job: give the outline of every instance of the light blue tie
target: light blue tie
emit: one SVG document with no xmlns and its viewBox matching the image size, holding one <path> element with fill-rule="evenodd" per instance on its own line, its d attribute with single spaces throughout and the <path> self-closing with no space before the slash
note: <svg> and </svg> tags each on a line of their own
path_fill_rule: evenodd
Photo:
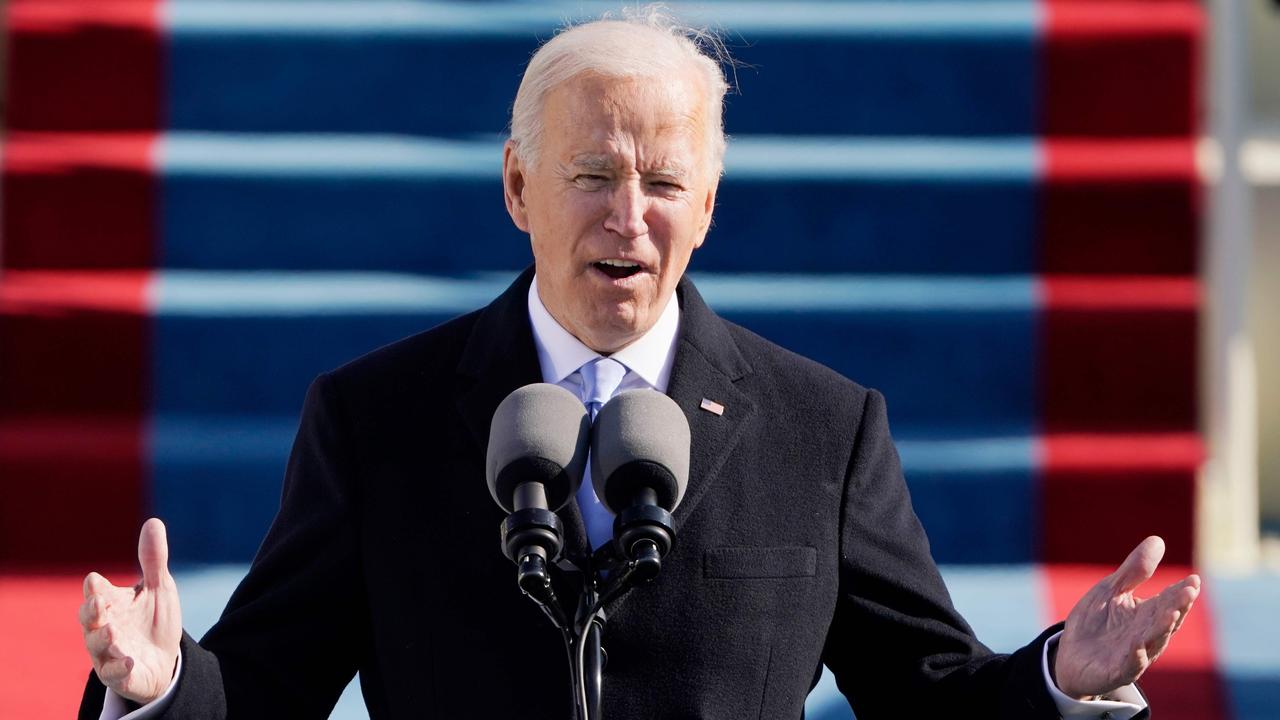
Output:
<svg viewBox="0 0 1280 720">
<path fill-rule="evenodd" d="M 583 379 L 582 398 L 593 422 L 602 406 L 615 395 L 628 369 L 617 360 L 601 357 L 583 365 L 579 370 Z M 611 541 L 613 516 L 599 501 L 593 489 L 589 460 L 577 497 L 588 538 L 594 550 Z"/>
</svg>

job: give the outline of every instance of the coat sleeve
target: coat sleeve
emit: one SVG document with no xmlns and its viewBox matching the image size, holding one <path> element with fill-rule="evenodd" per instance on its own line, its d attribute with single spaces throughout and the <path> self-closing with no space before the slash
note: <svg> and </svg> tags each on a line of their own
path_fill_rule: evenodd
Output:
<svg viewBox="0 0 1280 720">
<path fill-rule="evenodd" d="M 932 557 L 924 531 L 914 512 L 889 430 L 884 396 L 871 389 L 864 400 L 860 426 L 846 476 L 841 521 L 839 598 L 824 650 L 824 660 L 860 720 L 909 717 L 992 717 L 1010 720 L 1060 717 L 1043 681 L 1039 660 L 1044 641 L 1058 628 L 1052 628 L 1013 655 L 995 655 L 978 641 L 954 607 Z"/>
<path fill-rule="evenodd" d="M 172 699 L 162 718 L 190 720 L 224 720 L 228 718 L 326 718 L 367 655 L 369 620 L 361 565 L 355 456 L 333 377 L 321 374 L 310 387 L 287 469 L 280 508 L 247 574 L 233 594 L 218 623 L 197 643 L 183 633 L 183 669 Z M 79 716 L 96 718 L 102 702 L 102 687 L 92 673 Z"/>
</svg>

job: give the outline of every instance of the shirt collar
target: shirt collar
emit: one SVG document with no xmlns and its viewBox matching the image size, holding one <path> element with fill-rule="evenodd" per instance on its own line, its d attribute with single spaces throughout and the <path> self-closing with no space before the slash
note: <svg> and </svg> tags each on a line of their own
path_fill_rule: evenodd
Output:
<svg viewBox="0 0 1280 720">
<path fill-rule="evenodd" d="M 588 347 L 561 326 L 544 306 L 537 291 L 537 279 L 535 274 L 528 293 L 528 310 L 544 382 L 561 383 L 583 365 L 602 355 Z M 652 388 L 666 392 L 674 359 L 679 322 L 679 310 L 673 294 L 655 325 L 637 340 L 611 355 Z"/>
</svg>

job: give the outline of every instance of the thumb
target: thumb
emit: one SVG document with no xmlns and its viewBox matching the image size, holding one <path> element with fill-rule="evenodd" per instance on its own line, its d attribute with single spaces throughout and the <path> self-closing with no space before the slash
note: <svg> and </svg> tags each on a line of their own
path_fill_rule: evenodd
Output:
<svg viewBox="0 0 1280 720">
<path fill-rule="evenodd" d="M 156 588 L 167 575 L 168 550 L 166 529 L 163 523 L 157 518 L 151 518 L 144 523 L 140 534 L 138 552 L 139 561 L 143 575 L 143 586 L 150 588 Z"/>
<path fill-rule="evenodd" d="M 1130 592 L 1152 577 L 1165 553 L 1165 542 L 1158 536 L 1149 536 L 1135 547 L 1110 579 L 1117 592 Z"/>
</svg>

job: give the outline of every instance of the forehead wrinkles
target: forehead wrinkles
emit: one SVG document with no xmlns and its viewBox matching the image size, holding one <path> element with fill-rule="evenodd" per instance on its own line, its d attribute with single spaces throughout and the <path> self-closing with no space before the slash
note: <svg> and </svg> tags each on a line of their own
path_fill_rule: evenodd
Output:
<svg viewBox="0 0 1280 720">
<path fill-rule="evenodd" d="M 603 78 L 596 76 L 584 76 L 567 82 L 554 90 L 547 106 L 556 108 L 548 120 L 558 125 L 579 125 L 586 120 L 597 126 L 595 130 L 607 129 L 639 135 L 678 129 L 696 134 L 703 130 L 704 109 L 699 88 L 687 81 L 664 82 L 652 79 Z"/>
<path fill-rule="evenodd" d="M 687 122 L 677 121 L 659 126 L 651 125 L 634 130 L 621 123 L 611 123 L 610 127 L 598 129 L 582 136 L 575 144 L 572 160 L 575 165 L 604 169 L 634 168 L 641 172 L 665 172 L 672 175 L 683 174 L 689 166 L 697 162 L 701 137 Z"/>
<path fill-rule="evenodd" d="M 642 173 L 689 174 L 702 161 L 707 161 L 706 133 L 703 125 L 704 105 L 697 85 L 686 78 L 670 82 L 644 78 L 622 79 L 587 75 L 573 79 L 553 90 L 544 109 L 548 130 L 548 144 L 563 166 L 602 170 L 634 169 Z"/>
<path fill-rule="evenodd" d="M 661 138 L 673 133 L 684 133 L 697 137 L 702 131 L 703 109 L 697 93 L 687 82 L 662 83 L 650 78 L 604 82 L 598 96 L 599 107 L 610 120 L 614 129 L 643 137 L 651 135 Z"/>
</svg>

